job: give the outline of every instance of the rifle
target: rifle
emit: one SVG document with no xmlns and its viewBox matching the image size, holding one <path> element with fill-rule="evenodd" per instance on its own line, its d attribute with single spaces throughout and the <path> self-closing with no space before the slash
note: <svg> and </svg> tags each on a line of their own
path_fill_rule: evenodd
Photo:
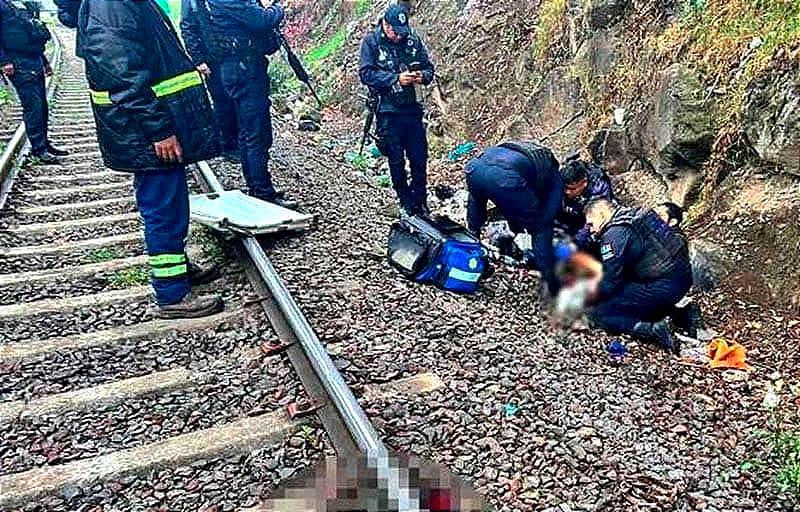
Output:
<svg viewBox="0 0 800 512">
<path fill-rule="evenodd" d="M 298 79 L 300 81 L 306 85 L 318 103 L 321 108 L 323 103 L 312 86 L 310 77 L 300 60 L 290 47 L 283 33 L 278 29 L 276 29 L 276 35 L 284 51 L 284 55 L 289 65 Z"/>
<path fill-rule="evenodd" d="M 371 133 L 372 125 L 374 121 L 377 109 L 378 99 L 377 95 L 372 90 L 367 97 L 361 96 L 366 100 L 367 112 L 364 128 L 359 151 L 359 155 L 363 154 L 363 150 L 367 139 L 367 137 L 377 141 L 377 137 Z"/>
</svg>

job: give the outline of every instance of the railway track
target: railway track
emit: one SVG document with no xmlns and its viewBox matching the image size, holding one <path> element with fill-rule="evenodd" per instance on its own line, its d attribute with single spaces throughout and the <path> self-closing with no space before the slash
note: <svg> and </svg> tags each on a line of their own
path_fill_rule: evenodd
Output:
<svg viewBox="0 0 800 512">
<path fill-rule="evenodd" d="M 132 176 L 107 170 L 102 166 L 81 62 L 74 57 L 74 35 L 62 31 L 63 46 L 59 78 L 51 106 L 51 139 L 70 152 L 61 166 L 19 166 L 21 160 L 8 151 L 3 168 L 16 167 L 2 183 L 13 182 L 0 227 L 0 510 L 234 510 L 256 506 L 278 486 L 304 469 L 331 447 L 340 455 L 370 454 L 383 461 L 376 469 L 391 483 L 398 478 L 384 467 L 386 450 L 325 350 L 254 238 L 226 246 L 204 230 L 192 228 L 189 251 L 194 260 L 223 266 L 223 278 L 207 287 L 224 295 L 226 310 L 204 319 L 159 321 L 148 314 L 150 290 L 140 222 L 132 197 Z M 205 163 L 197 167 L 195 187 L 216 191 L 221 186 Z M 294 404 L 319 418 L 319 422 L 290 415 Z M 401 504 L 414 499 L 395 482 Z"/>
</svg>

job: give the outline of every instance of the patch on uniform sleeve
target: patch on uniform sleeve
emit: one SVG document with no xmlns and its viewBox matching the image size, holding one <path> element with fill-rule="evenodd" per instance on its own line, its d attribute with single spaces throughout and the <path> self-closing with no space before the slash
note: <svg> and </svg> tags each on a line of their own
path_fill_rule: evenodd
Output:
<svg viewBox="0 0 800 512">
<path fill-rule="evenodd" d="M 603 261 L 609 260 L 615 257 L 615 253 L 612 244 L 603 244 L 600 249 L 601 257 Z"/>
</svg>

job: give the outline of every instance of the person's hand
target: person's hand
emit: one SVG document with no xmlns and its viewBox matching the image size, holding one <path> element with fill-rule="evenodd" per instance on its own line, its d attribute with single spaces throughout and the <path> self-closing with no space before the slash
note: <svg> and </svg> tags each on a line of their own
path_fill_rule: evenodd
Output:
<svg viewBox="0 0 800 512">
<path fill-rule="evenodd" d="M 48 63 L 49 64 L 45 64 L 43 68 L 44 74 L 49 77 L 53 75 L 53 70 L 50 64 Z"/>
<path fill-rule="evenodd" d="M 399 74 L 398 81 L 401 86 L 408 86 L 414 84 L 416 80 L 416 75 L 412 72 L 403 72 Z"/>
<path fill-rule="evenodd" d="M 4 65 L 2 69 L 3 74 L 6 76 L 11 76 L 14 74 L 15 70 L 14 65 L 11 63 L 7 63 L 9 64 Z"/>
<path fill-rule="evenodd" d="M 207 64 L 207 63 L 203 62 L 196 66 L 197 71 L 201 73 L 203 76 L 207 77 L 211 75 L 211 70 Z"/>
<path fill-rule="evenodd" d="M 159 159 L 166 162 L 183 162 L 182 148 L 177 138 L 175 135 L 154 144 L 156 153 Z"/>
<path fill-rule="evenodd" d="M 419 84 L 423 84 L 423 75 L 421 71 L 416 71 L 415 73 L 414 71 L 415 78 L 414 83 Z"/>
</svg>

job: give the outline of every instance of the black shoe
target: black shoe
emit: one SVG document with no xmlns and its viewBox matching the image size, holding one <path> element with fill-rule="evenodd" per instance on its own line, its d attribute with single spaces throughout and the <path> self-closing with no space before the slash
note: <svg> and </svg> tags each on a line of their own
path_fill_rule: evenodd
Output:
<svg viewBox="0 0 800 512">
<path fill-rule="evenodd" d="M 198 318 L 212 315 L 221 311 L 224 306 L 222 299 L 218 295 L 196 296 L 190 292 L 179 302 L 175 304 L 165 305 L 160 305 L 154 309 L 153 314 L 157 317 L 164 319 Z"/>
<path fill-rule="evenodd" d="M 680 353 L 680 341 L 672 335 L 670 324 L 666 319 L 661 321 L 652 323 L 643 322 L 639 322 L 634 326 L 633 335 L 643 341 L 657 344 L 665 350 L 677 355 Z"/>
<path fill-rule="evenodd" d="M 203 267 L 190 262 L 188 265 L 188 278 L 191 286 L 198 286 L 208 284 L 221 277 L 221 274 L 217 266 Z"/>
<path fill-rule="evenodd" d="M 294 209 L 298 207 L 298 202 L 294 200 L 283 198 L 284 197 L 275 196 L 274 198 L 264 200 L 281 207 L 288 209 Z"/>
<path fill-rule="evenodd" d="M 31 154 L 30 159 L 30 163 L 33 165 L 60 165 L 61 163 L 59 159 L 48 151 L 45 151 L 39 154 Z"/>
<path fill-rule="evenodd" d="M 703 322 L 702 313 L 699 306 L 695 302 L 691 302 L 683 307 L 673 307 L 670 316 L 675 326 L 682 331 L 688 336 L 696 339 L 699 331 L 703 326 Z"/>
<path fill-rule="evenodd" d="M 47 151 L 51 154 L 57 156 L 67 156 L 69 153 L 69 151 L 57 148 L 56 147 L 51 144 L 53 143 L 48 142 L 47 145 Z"/>
</svg>

